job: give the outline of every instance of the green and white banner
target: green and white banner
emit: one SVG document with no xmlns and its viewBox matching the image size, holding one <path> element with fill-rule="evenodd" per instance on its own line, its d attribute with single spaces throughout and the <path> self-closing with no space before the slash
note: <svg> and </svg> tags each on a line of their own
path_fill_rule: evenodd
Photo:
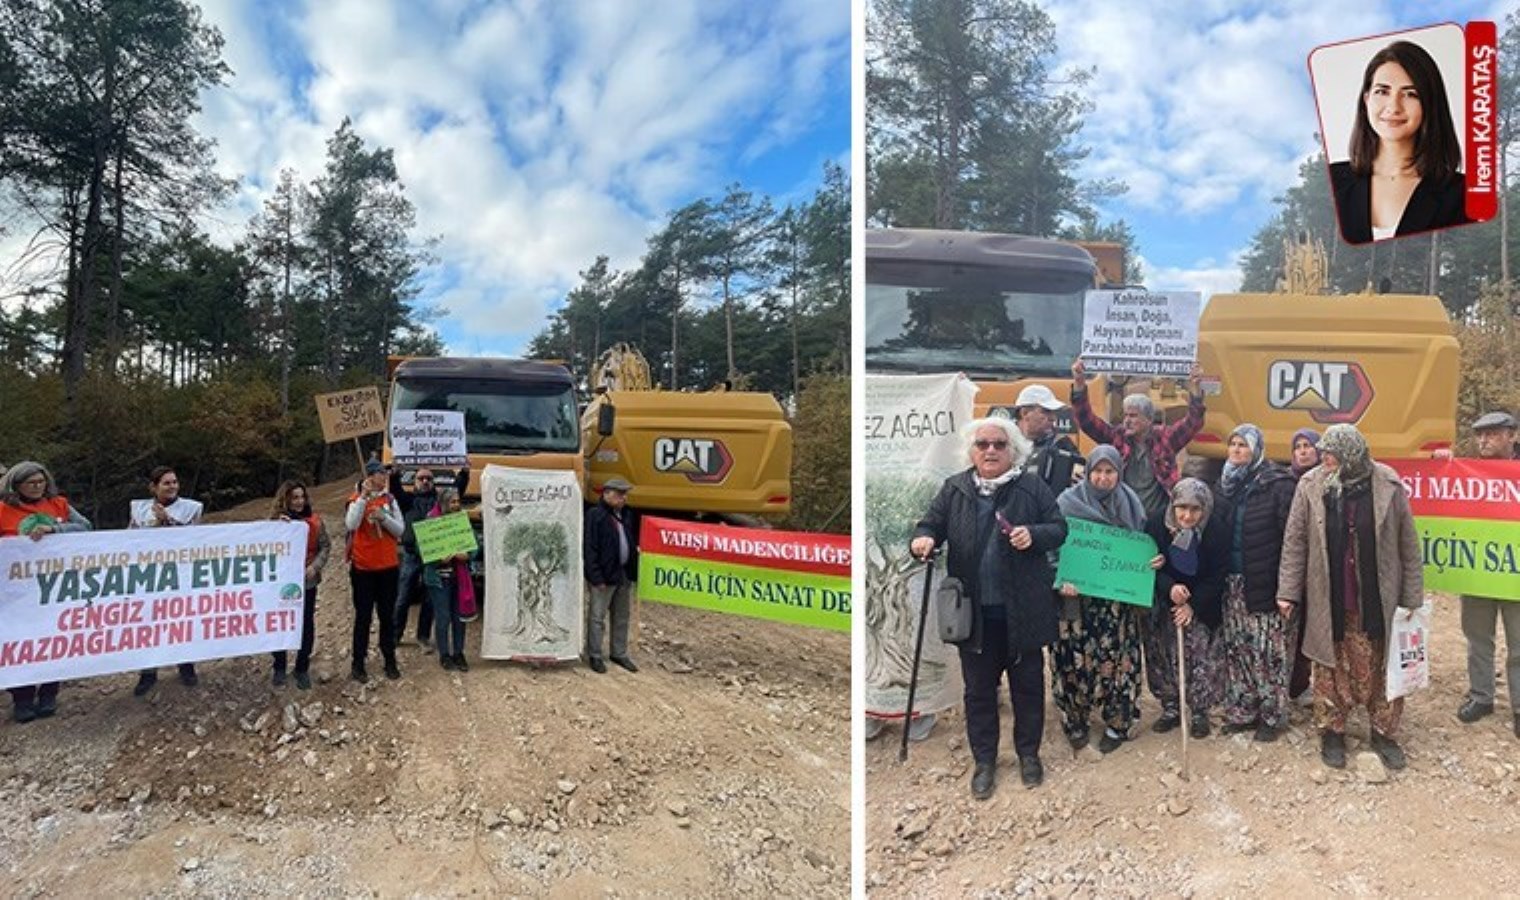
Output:
<svg viewBox="0 0 1520 900">
<path fill-rule="evenodd" d="M 877 717 L 901 717 L 906 709 L 916 635 L 924 589 L 925 565 L 912 559 L 908 547 L 915 524 L 922 517 L 945 478 L 968 467 L 969 461 L 957 432 L 971 420 L 976 386 L 962 375 L 952 374 L 924 376 L 867 376 L 865 388 L 865 566 L 866 712 Z M 957 650 L 939 640 L 935 625 L 931 620 L 925 637 L 914 712 L 931 713 L 959 703 L 961 688 Z M 937 568 L 935 582 L 945 574 Z"/>
<path fill-rule="evenodd" d="M 1387 461 L 1399 474 L 1409 495 L 1422 549 L 1426 589 L 1520 602 L 1520 460 L 1453 459 L 1449 460 Z"/>
<path fill-rule="evenodd" d="M 851 627 L 850 538 L 845 535 L 756 530 L 647 517 L 641 521 L 638 598 L 848 633 Z"/>
<path fill-rule="evenodd" d="M 582 542 L 583 509 L 579 484 L 574 472 L 512 468 L 492 465 L 485 468 L 482 481 L 484 587 L 482 657 L 538 661 L 578 659 L 584 634 Z"/>
</svg>

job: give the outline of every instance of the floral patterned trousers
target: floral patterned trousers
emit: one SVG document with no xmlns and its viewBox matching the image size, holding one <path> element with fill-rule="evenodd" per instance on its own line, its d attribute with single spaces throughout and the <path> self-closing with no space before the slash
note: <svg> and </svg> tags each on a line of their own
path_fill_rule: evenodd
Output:
<svg viewBox="0 0 1520 900">
<path fill-rule="evenodd" d="M 1138 716 L 1138 704 L 1141 685 L 1141 619 L 1148 611 L 1116 601 L 1084 597 L 1081 601 L 1081 618 L 1076 621 L 1061 621 L 1051 657 L 1053 699 L 1063 715 L 1063 729 L 1069 737 L 1087 731 L 1091 709 L 1099 708 L 1105 725 L 1126 736 Z"/>
<path fill-rule="evenodd" d="M 1288 684 L 1293 663 L 1294 648 L 1290 646 L 1290 622 L 1275 609 L 1264 613 L 1251 613 L 1245 605 L 1243 576 L 1231 574 L 1228 578 L 1221 639 L 1225 681 L 1224 716 L 1225 724 L 1242 725 L 1257 722 L 1272 728 L 1282 728 L 1288 724 Z"/>
<path fill-rule="evenodd" d="M 1398 728 L 1404 703 L 1403 697 L 1390 702 L 1386 698 L 1385 641 L 1373 641 L 1362 629 L 1360 609 L 1347 609 L 1345 617 L 1343 640 L 1335 644 L 1336 665 L 1331 668 L 1315 661 L 1312 674 L 1315 720 L 1319 729 L 1344 734 L 1349 714 L 1357 707 L 1366 707 L 1373 730 L 1392 739 Z"/>
</svg>

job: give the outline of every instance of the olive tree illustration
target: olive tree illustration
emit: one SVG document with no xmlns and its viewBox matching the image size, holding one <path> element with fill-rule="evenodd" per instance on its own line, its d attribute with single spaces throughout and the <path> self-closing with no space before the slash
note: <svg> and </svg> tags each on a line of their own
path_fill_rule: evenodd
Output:
<svg viewBox="0 0 1520 900">
<path fill-rule="evenodd" d="M 569 558 L 569 541 L 566 528 L 561 522 L 532 522 L 509 525 L 506 529 L 502 541 L 503 558 L 516 567 L 519 603 L 516 623 L 510 629 L 510 635 L 528 642 L 557 643 L 569 638 L 569 631 L 555 620 L 551 588 L 554 575 L 565 573 Z"/>
<path fill-rule="evenodd" d="M 935 480 L 918 476 L 871 476 L 866 480 L 866 583 L 867 685 L 876 690 L 907 689 L 911 675 L 913 649 L 918 617 L 915 599 L 909 592 L 909 578 L 920 565 L 910 556 L 909 545 L 915 524 L 925 513 L 939 486 Z M 931 684 L 942 678 L 943 661 L 926 655 L 921 665 L 921 681 Z"/>
</svg>

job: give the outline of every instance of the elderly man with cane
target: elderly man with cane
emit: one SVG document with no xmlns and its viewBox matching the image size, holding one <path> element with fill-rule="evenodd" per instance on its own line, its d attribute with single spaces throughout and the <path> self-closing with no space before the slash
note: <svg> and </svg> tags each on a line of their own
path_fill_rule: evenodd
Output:
<svg viewBox="0 0 1520 900">
<path fill-rule="evenodd" d="M 1067 528 L 1051 491 L 1036 472 L 1025 470 L 1032 445 L 1006 417 L 974 420 L 965 429 L 971 467 L 945 480 L 909 545 L 913 555 L 925 559 L 940 543 L 947 543 L 947 573 L 963 583 L 974 613 L 969 638 L 957 643 L 962 669 L 968 741 L 976 764 L 970 791 L 977 800 L 988 799 L 994 790 L 999 735 L 998 684 L 1007 673 L 1015 722 L 1014 739 L 1023 784 L 1034 788 L 1044 779 L 1039 754 L 1044 718 L 1043 648 L 1057 638 L 1057 609 L 1052 588 L 1053 574 L 1046 554 L 1064 542 Z"/>
</svg>

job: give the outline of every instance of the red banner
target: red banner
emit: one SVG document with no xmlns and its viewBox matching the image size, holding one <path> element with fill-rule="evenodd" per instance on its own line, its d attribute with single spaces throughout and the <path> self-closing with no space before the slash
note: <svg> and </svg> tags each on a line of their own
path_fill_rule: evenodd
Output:
<svg viewBox="0 0 1520 900">
<path fill-rule="evenodd" d="M 1486 221 L 1496 215 L 1498 200 L 1498 117 L 1499 101 L 1497 77 L 1497 28 L 1493 21 L 1472 21 L 1465 26 L 1467 63 L 1465 172 L 1466 182 L 1465 209 L 1467 216 L 1474 221 Z"/>
<path fill-rule="evenodd" d="M 1399 475 L 1409 495 L 1413 514 L 1417 517 L 1434 517 L 1507 521 L 1520 521 L 1520 461 L 1506 460 L 1453 459 L 1449 460 L 1385 460 Z"/>
<path fill-rule="evenodd" d="M 844 535 L 781 531 L 704 524 L 654 517 L 643 517 L 640 533 L 640 552 L 733 563 L 848 578 L 851 564 L 851 538 Z"/>
</svg>

